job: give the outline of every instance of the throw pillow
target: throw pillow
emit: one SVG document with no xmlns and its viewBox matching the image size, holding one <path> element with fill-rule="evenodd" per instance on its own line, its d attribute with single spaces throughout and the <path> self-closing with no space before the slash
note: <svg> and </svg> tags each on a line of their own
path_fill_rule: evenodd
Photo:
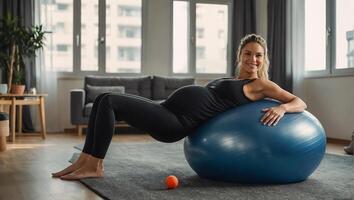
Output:
<svg viewBox="0 0 354 200">
<path fill-rule="evenodd" d="M 95 86 L 87 85 L 86 88 L 86 102 L 94 102 L 95 98 L 100 94 L 105 93 L 113 93 L 124 94 L 125 92 L 125 87 L 123 86 Z"/>
</svg>

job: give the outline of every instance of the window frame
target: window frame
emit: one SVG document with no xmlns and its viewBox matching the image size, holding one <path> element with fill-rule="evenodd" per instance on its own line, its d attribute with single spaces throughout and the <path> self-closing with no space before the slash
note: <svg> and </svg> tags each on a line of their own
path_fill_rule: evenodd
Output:
<svg viewBox="0 0 354 200">
<path fill-rule="evenodd" d="M 232 27 L 232 23 L 233 9 L 232 11 L 233 4 L 233 0 L 170 0 L 171 6 L 170 5 L 171 20 L 170 26 L 171 34 L 171 38 L 170 43 L 171 47 L 170 60 L 170 74 L 174 76 L 190 76 L 194 77 L 198 79 L 207 79 L 218 78 L 228 76 L 230 76 L 232 71 L 233 65 L 231 60 L 232 48 L 231 41 Z M 196 3 L 203 3 L 221 5 L 228 5 L 228 29 L 227 33 L 228 35 L 227 39 L 228 41 L 226 46 L 227 50 L 226 73 L 196 73 L 196 48 L 197 50 L 196 42 L 197 38 L 196 15 Z M 188 39 L 188 52 L 187 56 L 188 68 L 188 73 L 174 73 L 173 70 L 173 1 L 183 1 L 189 3 L 188 18 L 187 16 L 188 22 L 187 21 L 188 26 L 187 29 L 189 33 L 187 37 Z"/>
<path fill-rule="evenodd" d="M 74 78 L 83 77 L 89 75 L 117 76 L 139 76 L 143 74 L 143 62 L 144 37 L 144 33 L 146 21 L 146 12 L 147 6 L 144 0 L 141 0 L 142 5 L 141 12 L 141 38 L 140 69 L 140 73 L 121 73 L 123 72 L 110 73 L 106 72 L 106 42 L 105 44 L 106 38 L 106 0 L 97 0 L 98 4 L 98 13 L 99 29 L 98 37 L 100 41 L 98 47 L 98 71 L 85 71 L 81 70 L 81 2 L 84 0 L 72 0 L 73 4 L 73 32 L 72 41 L 73 47 L 72 51 L 73 55 L 73 67 L 71 72 L 63 71 L 57 71 L 56 73 L 59 78 Z"/>
<path fill-rule="evenodd" d="M 326 40 L 326 68 L 323 70 L 308 70 L 304 69 L 305 74 L 305 78 L 329 77 L 346 76 L 353 76 L 354 74 L 354 68 L 346 68 L 338 69 L 335 67 L 336 61 L 336 1 L 332 0 L 326 0 L 326 32 L 327 36 Z"/>
</svg>

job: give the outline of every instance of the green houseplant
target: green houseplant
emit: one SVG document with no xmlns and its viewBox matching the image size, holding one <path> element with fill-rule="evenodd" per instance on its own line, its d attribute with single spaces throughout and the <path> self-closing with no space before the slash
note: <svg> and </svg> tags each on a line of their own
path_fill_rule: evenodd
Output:
<svg viewBox="0 0 354 200">
<path fill-rule="evenodd" d="M 7 72 L 7 78 L 8 92 L 10 92 L 13 84 L 24 84 L 25 78 L 25 73 L 24 64 L 23 60 L 25 56 L 30 57 L 35 56 L 36 50 L 44 47 L 45 33 L 46 33 L 43 29 L 42 25 L 29 27 L 30 28 L 19 25 L 17 18 L 12 16 L 11 14 L 7 14 L 0 22 L 0 64 L 2 68 Z"/>
</svg>

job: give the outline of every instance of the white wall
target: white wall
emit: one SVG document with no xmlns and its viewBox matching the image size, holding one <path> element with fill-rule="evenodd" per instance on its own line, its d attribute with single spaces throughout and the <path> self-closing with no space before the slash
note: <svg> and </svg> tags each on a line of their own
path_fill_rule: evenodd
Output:
<svg viewBox="0 0 354 200">
<path fill-rule="evenodd" d="M 302 88 L 305 93 L 303 98 L 308 106 L 308 110 L 320 120 L 325 129 L 328 138 L 344 139 L 348 140 L 351 139 L 351 134 L 354 129 L 354 77 L 334 77 L 332 78 L 317 78 L 305 79 L 302 85 Z"/>
</svg>

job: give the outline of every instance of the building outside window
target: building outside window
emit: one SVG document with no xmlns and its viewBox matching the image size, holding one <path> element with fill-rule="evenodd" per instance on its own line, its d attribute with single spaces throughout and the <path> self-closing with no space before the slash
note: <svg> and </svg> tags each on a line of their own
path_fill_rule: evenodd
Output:
<svg viewBox="0 0 354 200">
<path fill-rule="evenodd" d="M 229 42 L 228 36 L 229 26 L 229 1 L 214 1 L 209 3 L 199 2 L 198 0 L 193 2 L 180 0 L 173 0 L 173 59 L 172 63 L 173 69 L 173 73 L 178 74 L 192 74 L 197 76 L 208 75 L 226 75 L 231 66 L 228 61 L 229 60 L 227 52 L 222 58 L 219 53 L 225 50 L 230 51 L 227 47 Z"/>
<path fill-rule="evenodd" d="M 47 37 L 47 42 L 44 48 L 44 57 L 45 65 L 55 71 L 78 74 L 87 73 L 87 74 L 104 73 L 141 73 L 141 49 L 142 37 L 141 33 L 142 25 L 142 0 L 107 0 L 103 1 L 93 0 L 78 1 L 74 0 L 57 0 L 53 1 L 43 0 L 37 0 L 40 2 L 41 14 L 40 23 L 44 25 L 45 30 L 51 32 Z M 112 28 L 121 26 L 129 27 L 121 30 Z M 115 55 L 122 54 L 123 61 L 116 56 L 110 56 L 110 54 Z M 111 12 L 113 8 L 118 8 L 118 19 L 117 12 Z M 110 48 L 109 44 L 115 44 L 116 48 Z M 117 51 L 122 46 L 121 52 Z M 122 38 L 116 36 L 122 35 Z"/>
<path fill-rule="evenodd" d="M 124 25 L 120 25 L 118 26 L 119 32 L 119 37 L 124 38 L 140 38 L 141 36 L 141 28 L 137 26 L 130 26 Z"/>
</svg>

